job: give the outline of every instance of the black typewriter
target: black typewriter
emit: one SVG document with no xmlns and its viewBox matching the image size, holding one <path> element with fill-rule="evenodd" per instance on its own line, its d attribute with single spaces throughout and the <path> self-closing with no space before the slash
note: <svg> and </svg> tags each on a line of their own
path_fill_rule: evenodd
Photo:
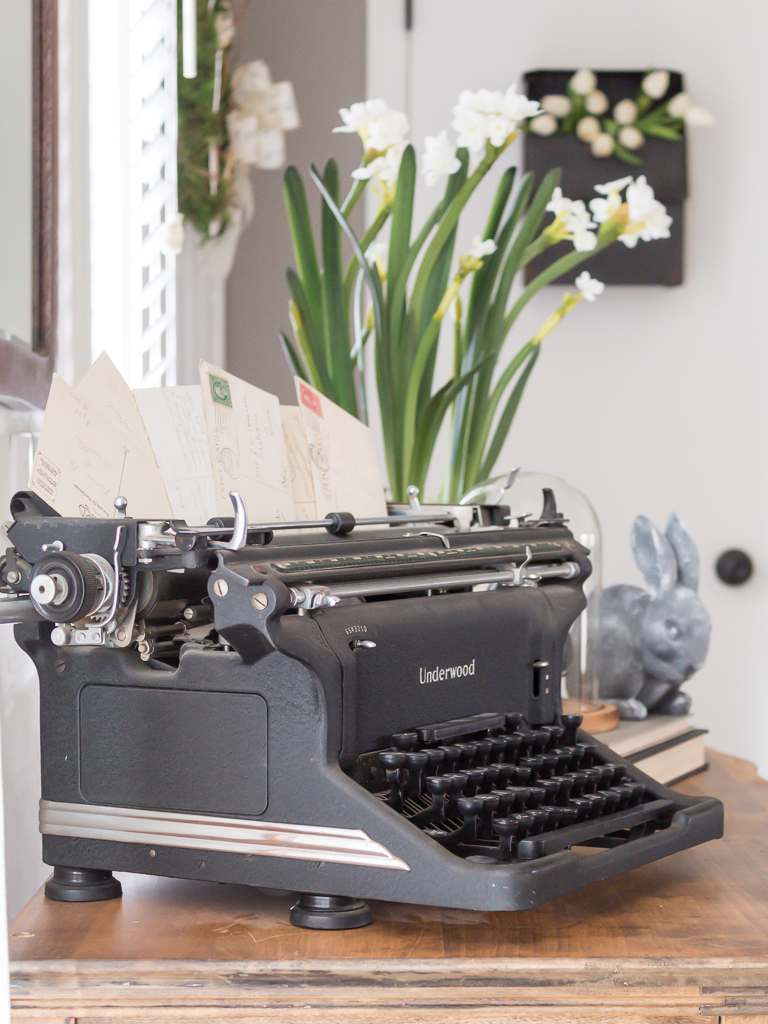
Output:
<svg viewBox="0 0 768 1024">
<path fill-rule="evenodd" d="M 339 512 L 313 523 L 249 524 L 241 498 L 233 492 L 234 516 L 194 528 L 182 522 L 133 520 L 117 498 L 115 519 L 63 519 L 30 491 L 13 498 L 3 573 L 0 620 L 16 622 L 16 638 L 36 664 L 40 680 L 43 858 L 54 869 L 45 893 L 56 900 L 102 900 L 121 895 L 113 870 L 290 889 L 300 894 L 290 916 L 294 924 L 317 928 L 359 927 L 372 920 L 365 898 L 485 910 L 520 910 L 722 835 L 722 806 L 714 799 L 693 799 L 662 787 L 579 729 L 580 719 L 561 713 L 563 654 L 569 630 L 584 608 L 583 584 L 591 569 L 587 550 L 575 541 L 548 491 L 539 518 L 511 519 L 505 505 L 390 507 L 388 516 L 363 521 Z"/>
</svg>

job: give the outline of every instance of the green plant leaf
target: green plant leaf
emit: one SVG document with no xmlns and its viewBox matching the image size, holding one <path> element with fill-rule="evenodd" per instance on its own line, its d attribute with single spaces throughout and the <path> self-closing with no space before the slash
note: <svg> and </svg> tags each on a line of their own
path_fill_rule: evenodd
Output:
<svg viewBox="0 0 768 1024">
<path fill-rule="evenodd" d="M 475 481 L 468 482 L 470 487 L 489 477 L 492 472 L 510 428 L 526 385 L 540 352 L 540 346 L 536 346 L 518 379 L 505 408 L 500 418 L 492 441 L 487 451 L 478 475 Z"/>
<path fill-rule="evenodd" d="M 642 126 L 642 130 L 648 135 L 654 136 L 663 139 L 674 141 L 679 141 L 682 137 L 680 132 L 673 128 L 659 124 L 646 124 Z"/>
<path fill-rule="evenodd" d="M 304 287 L 308 303 L 318 321 L 320 320 L 322 306 L 320 273 L 303 182 L 297 168 L 291 165 L 286 169 L 284 177 L 284 198 L 297 265 L 298 275 Z"/>
<path fill-rule="evenodd" d="M 312 379 L 312 383 L 333 401 L 337 401 L 336 391 L 328 374 L 324 358 L 324 343 L 313 318 L 302 282 L 294 270 L 290 268 L 285 272 L 291 297 L 301 319 L 296 333 L 298 343 L 306 366 Z"/>
<path fill-rule="evenodd" d="M 299 355 L 285 333 L 281 330 L 279 335 L 284 354 L 290 370 L 293 376 L 297 376 L 309 384 L 313 383 L 310 379 L 307 371 Z"/>
<path fill-rule="evenodd" d="M 619 143 L 617 141 L 612 155 L 631 165 L 638 166 L 642 165 L 643 161 Z"/>
<path fill-rule="evenodd" d="M 387 277 L 389 282 L 395 278 L 405 263 L 410 243 L 416 170 L 416 160 L 413 145 L 408 145 L 403 153 L 400 164 L 393 207 L 389 246 L 389 256 L 387 268 Z"/>
<path fill-rule="evenodd" d="M 321 235 L 323 259 L 323 275 L 324 341 L 326 366 L 339 398 L 339 404 L 350 414 L 358 416 L 357 397 L 354 384 L 353 365 L 350 349 L 348 317 L 343 294 L 341 251 L 341 229 L 339 223 L 327 203 L 323 203 L 321 211 Z M 338 206 L 339 200 L 339 184 L 338 167 L 332 158 L 326 165 L 324 176 L 325 187 Z"/>
</svg>

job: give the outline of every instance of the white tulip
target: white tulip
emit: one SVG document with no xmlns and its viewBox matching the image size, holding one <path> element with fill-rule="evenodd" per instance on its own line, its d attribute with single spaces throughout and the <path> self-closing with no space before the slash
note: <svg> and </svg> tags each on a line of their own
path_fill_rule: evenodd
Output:
<svg viewBox="0 0 768 1024">
<path fill-rule="evenodd" d="M 577 136 L 584 142 L 590 142 L 601 132 L 601 126 L 599 121 L 595 117 L 587 116 L 580 119 L 577 124 L 575 130 Z"/>
<path fill-rule="evenodd" d="M 585 96 L 597 88 L 597 78 L 593 71 L 583 68 L 575 73 L 572 77 L 569 84 L 572 91 L 577 94 Z"/>
<path fill-rule="evenodd" d="M 588 271 L 584 270 L 575 280 L 575 284 L 581 295 L 587 301 L 594 302 L 598 296 L 602 294 L 605 288 L 605 284 L 591 277 Z"/>
<path fill-rule="evenodd" d="M 683 116 L 686 126 L 712 126 L 715 122 L 714 117 L 707 111 L 699 106 L 689 105 Z"/>
<path fill-rule="evenodd" d="M 607 133 L 601 132 L 592 139 L 590 148 L 592 153 L 595 157 L 602 158 L 608 157 L 613 153 L 615 146 L 615 140 Z"/>
<path fill-rule="evenodd" d="M 668 90 L 670 82 L 670 75 L 668 71 L 664 70 L 655 70 L 646 75 L 641 84 L 641 90 L 647 96 L 653 99 L 660 99 Z"/>
<path fill-rule="evenodd" d="M 613 110 L 614 118 L 619 124 L 626 125 L 632 124 L 637 118 L 639 113 L 637 105 L 632 99 L 625 99 L 617 103 Z"/>
<path fill-rule="evenodd" d="M 604 114 L 609 108 L 609 101 L 605 93 L 599 90 L 594 90 L 586 96 L 585 103 L 585 108 L 589 114 L 600 116 Z"/>
<path fill-rule="evenodd" d="M 540 102 L 543 110 L 555 117 L 562 119 L 570 113 L 572 106 L 571 100 L 567 96 L 560 94 L 550 94 L 543 97 Z"/>
<path fill-rule="evenodd" d="M 555 117 L 550 113 L 543 113 L 530 121 L 530 130 L 534 133 L 541 136 L 549 136 L 555 133 L 558 127 L 558 123 Z"/>
<path fill-rule="evenodd" d="M 161 245 L 161 251 L 169 255 L 179 255 L 183 250 L 185 238 L 184 217 L 182 213 L 177 213 L 167 226 L 164 240 Z"/>
<path fill-rule="evenodd" d="M 640 149 L 645 144 L 645 137 L 641 131 L 634 125 L 628 125 L 620 129 L 618 136 L 619 143 L 627 149 L 632 150 Z"/>
<path fill-rule="evenodd" d="M 426 184 L 432 186 L 442 178 L 453 174 L 458 171 L 461 165 L 459 160 L 456 156 L 456 149 L 449 143 L 446 130 L 443 130 L 438 137 L 425 137 L 425 152 L 422 159 L 422 169 L 425 175 Z"/>
<path fill-rule="evenodd" d="M 671 117 L 680 118 L 684 116 L 690 105 L 690 100 L 688 95 L 684 92 L 680 92 L 670 99 L 667 105 L 667 111 Z"/>
</svg>

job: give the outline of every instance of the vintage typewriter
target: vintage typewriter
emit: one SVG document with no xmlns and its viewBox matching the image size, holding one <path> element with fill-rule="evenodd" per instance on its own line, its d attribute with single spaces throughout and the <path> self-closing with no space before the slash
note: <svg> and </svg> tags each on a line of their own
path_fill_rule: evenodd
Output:
<svg viewBox="0 0 768 1024">
<path fill-rule="evenodd" d="M 30 491 L 13 498 L 3 574 L 2 621 L 15 621 L 17 640 L 35 662 L 40 678 L 42 778 L 40 817 L 44 861 L 55 868 L 45 891 L 51 899 L 87 902 L 121 895 L 113 870 L 292 889 L 301 895 L 290 916 L 294 924 L 318 928 L 358 927 L 372 919 L 365 898 L 486 910 L 519 910 L 722 835 L 722 806 L 714 799 L 692 799 L 661 787 L 579 729 L 580 719 L 561 712 L 563 653 L 569 629 L 585 607 L 582 585 L 590 570 L 587 550 L 575 541 L 548 492 L 539 518 L 512 519 L 503 505 L 391 506 L 386 518 L 361 520 L 341 511 L 314 523 L 249 524 L 241 498 L 233 493 L 234 516 L 195 529 L 182 522 L 133 520 L 117 498 L 115 519 L 63 519 Z"/>
</svg>

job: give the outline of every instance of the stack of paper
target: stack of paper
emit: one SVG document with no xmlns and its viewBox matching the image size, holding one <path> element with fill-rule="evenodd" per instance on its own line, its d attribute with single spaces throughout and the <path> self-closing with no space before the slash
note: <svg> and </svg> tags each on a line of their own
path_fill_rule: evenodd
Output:
<svg viewBox="0 0 768 1024">
<path fill-rule="evenodd" d="M 63 516 L 114 517 L 116 496 L 127 498 L 129 515 L 137 518 L 180 519 L 197 526 L 216 516 L 232 514 L 230 491 L 240 491 L 252 523 L 322 519 L 331 511 L 348 511 L 359 517 L 387 515 L 384 489 L 369 428 L 297 378 L 298 407 L 281 406 L 276 397 L 207 362 L 200 362 L 201 385 L 131 390 L 106 354 L 102 354 L 73 390 L 58 375 L 54 376 L 29 486 Z"/>
</svg>

